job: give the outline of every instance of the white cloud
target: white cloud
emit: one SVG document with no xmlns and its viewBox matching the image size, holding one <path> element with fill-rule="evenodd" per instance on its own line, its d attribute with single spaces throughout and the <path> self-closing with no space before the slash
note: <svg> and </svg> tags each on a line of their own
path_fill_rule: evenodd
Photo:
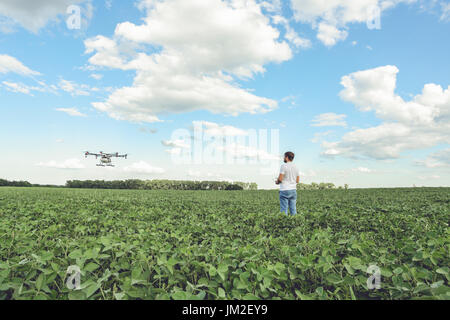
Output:
<svg viewBox="0 0 450 320">
<path fill-rule="evenodd" d="M 96 80 L 101 80 L 103 77 L 103 75 L 101 74 L 91 74 L 90 77 Z"/>
<path fill-rule="evenodd" d="M 230 143 L 223 146 L 220 145 L 216 147 L 216 150 L 221 151 L 235 158 L 240 159 L 247 159 L 263 161 L 280 161 L 281 157 L 278 155 L 272 154 L 267 151 L 263 149 L 259 149 L 255 147 L 244 145 L 237 143 Z"/>
<path fill-rule="evenodd" d="M 153 166 L 144 161 L 140 161 L 124 168 L 125 172 L 141 174 L 160 174 L 165 172 L 165 170 L 161 168 Z"/>
<path fill-rule="evenodd" d="M 291 109 L 295 107 L 296 106 L 296 102 L 297 96 L 293 95 L 289 95 L 281 99 L 281 102 L 290 104 L 289 105 L 288 108 Z"/>
<path fill-rule="evenodd" d="M 285 33 L 284 37 L 286 40 L 297 48 L 310 48 L 311 46 L 311 41 L 308 39 L 299 36 L 297 32 L 292 28 L 288 19 L 281 15 L 281 13 L 271 17 L 274 24 L 278 25 L 282 25 L 285 29 Z"/>
<path fill-rule="evenodd" d="M 310 48 L 312 44 L 310 40 L 305 38 L 300 37 L 295 30 L 290 27 L 286 27 L 286 33 L 285 38 L 296 47 L 299 48 Z"/>
<path fill-rule="evenodd" d="M 170 149 L 166 149 L 165 152 L 171 155 L 178 156 L 182 154 L 183 149 L 179 148 L 174 148 Z"/>
<path fill-rule="evenodd" d="M 29 76 L 36 75 L 40 75 L 40 73 L 32 70 L 26 66 L 21 62 L 15 58 L 11 56 L 5 54 L 1 54 L 0 57 L 0 73 L 15 73 L 21 75 Z"/>
<path fill-rule="evenodd" d="M 443 2 L 441 3 L 442 7 L 442 14 L 440 18 L 442 21 L 446 21 L 450 19 L 450 3 L 445 3 Z"/>
<path fill-rule="evenodd" d="M 112 7 L 112 0 L 105 0 L 105 5 L 106 9 L 110 10 Z"/>
<path fill-rule="evenodd" d="M 441 178 L 441 176 L 437 175 L 431 175 L 427 176 L 419 176 L 418 178 L 421 180 L 427 181 L 430 180 L 437 180 Z"/>
<path fill-rule="evenodd" d="M 155 134 L 159 131 L 157 129 L 153 128 L 142 127 L 138 129 L 140 130 L 139 131 L 143 133 L 154 134 Z"/>
<path fill-rule="evenodd" d="M 86 117 L 88 116 L 84 114 L 79 111 L 75 108 L 57 108 L 56 111 L 63 112 L 71 116 L 76 117 Z"/>
<path fill-rule="evenodd" d="M 42 162 L 37 164 L 36 166 L 43 167 L 61 169 L 81 169 L 85 168 L 84 166 L 79 159 L 69 159 L 62 162 L 54 161 L 54 160 L 47 162 Z"/>
<path fill-rule="evenodd" d="M 311 169 L 306 172 L 299 172 L 300 176 L 302 179 L 305 178 L 312 178 L 318 176 L 317 172 L 313 170 L 312 171 Z"/>
<path fill-rule="evenodd" d="M 337 126 L 346 127 L 347 125 L 346 121 L 347 115 L 343 114 L 330 113 L 326 113 L 316 116 L 312 121 L 312 125 L 310 126 L 317 127 L 326 127 Z"/>
<path fill-rule="evenodd" d="M 362 173 L 371 173 L 375 172 L 371 169 L 363 167 L 359 167 L 352 170 L 355 172 Z"/>
<path fill-rule="evenodd" d="M 281 14 L 282 8 L 282 0 L 268 0 L 266 1 L 262 1 L 261 3 L 261 7 L 268 11 L 268 12 Z"/>
<path fill-rule="evenodd" d="M 7 17 L 1 16 L 0 14 L 0 32 L 5 34 L 9 34 L 14 32 L 15 30 L 14 26 L 15 24 L 13 20 Z"/>
<path fill-rule="evenodd" d="M 394 159 L 400 157 L 403 151 L 427 148 L 450 143 L 450 86 L 444 90 L 441 86 L 434 84 L 426 84 L 421 94 L 417 95 L 410 101 L 406 101 L 395 93 L 398 69 L 394 66 L 386 66 L 378 68 L 356 72 L 342 78 L 342 84 L 345 88 L 340 94 L 342 99 L 352 103 L 363 112 L 373 111 L 377 117 L 385 121 L 378 126 L 365 129 L 358 129 L 345 134 L 340 142 L 325 142 L 321 145 L 325 148 L 324 155 L 332 156 L 365 157 L 377 159 Z"/>
<path fill-rule="evenodd" d="M 10 91 L 11 92 L 27 94 L 28 95 L 33 96 L 33 92 L 50 92 L 54 93 L 56 91 L 51 87 L 47 86 L 44 82 L 40 81 L 37 81 L 38 85 L 34 86 L 28 85 L 21 83 L 11 82 L 7 81 L 3 81 L 2 83 L 6 90 Z"/>
<path fill-rule="evenodd" d="M 349 33 L 345 30 L 340 30 L 335 27 L 335 26 L 325 23 L 320 23 L 319 25 L 317 38 L 327 46 L 333 46 L 338 42 L 346 39 Z"/>
<path fill-rule="evenodd" d="M 193 177 L 200 177 L 204 175 L 199 171 L 197 170 L 198 171 L 190 169 L 189 171 L 188 169 L 188 176 Z"/>
<path fill-rule="evenodd" d="M 90 95 L 90 90 L 96 91 L 84 84 L 78 84 L 72 81 L 69 81 L 61 78 L 58 85 L 60 89 L 66 92 L 71 94 L 73 96 L 86 96 Z"/>
<path fill-rule="evenodd" d="M 26 94 L 30 94 L 30 88 L 27 86 L 20 83 L 15 83 L 11 82 L 3 81 L 3 85 L 5 86 L 8 91 L 21 93 Z"/>
<path fill-rule="evenodd" d="M 248 131 L 242 129 L 227 125 L 220 125 L 216 123 L 204 121 L 194 121 L 193 124 L 194 127 L 198 127 L 202 128 L 204 134 L 209 136 L 228 137 L 240 136 L 244 136 L 248 135 Z"/>
<path fill-rule="evenodd" d="M 339 41 L 346 40 L 348 33 L 348 25 L 356 23 L 365 23 L 374 19 L 374 8 L 378 7 L 381 12 L 393 7 L 402 2 L 409 3 L 415 2 L 415 0 L 291 0 L 294 16 L 297 21 L 311 24 L 313 28 L 318 29 L 318 39 L 328 46 L 333 46 Z"/>
<path fill-rule="evenodd" d="M 147 14 L 142 25 L 126 22 L 118 24 L 113 38 L 98 36 L 85 41 L 86 53 L 92 54 L 88 62 L 95 66 L 137 71 L 132 86 L 116 89 L 106 101 L 93 103 L 94 107 L 116 119 L 140 122 L 152 122 L 159 121 L 159 114 L 182 113 L 198 110 L 207 110 L 213 113 L 236 115 L 243 113 L 257 114 L 269 112 L 277 107 L 277 102 L 271 99 L 258 96 L 240 87 L 233 79 L 247 79 L 256 74 L 265 72 L 264 66 L 269 63 L 279 63 L 291 59 L 292 53 L 288 43 L 279 39 L 281 33 L 271 25 L 270 20 L 261 10 L 261 5 L 253 0 L 246 1 L 236 0 L 225 1 L 217 0 L 201 1 L 168 0 L 163 2 L 159 1 L 140 1 L 139 7 L 146 10 Z M 144 49 L 148 44 L 161 49 L 148 53 Z"/>
<path fill-rule="evenodd" d="M 334 132 L 330 130 L 329 131 L 323 132 L 319 132 L 314 134 L 314 138 L 310 141 L 313 143 L 318 143 L 323 140 L 326 136 L 328 136 Z"/>
<path fill-rule="evenodd" d="M 447 149 L 443 150 L 442 150 L 438 152 L 434 153 L 429 156 L 424 160 L 420 161 L 416 161 L 416 164 L 420 165 L 425 166 L 428 168 L 437 168 L 450 167 L 450 148 Z"/>
<path fill-rule="evenodd" d="M 196 178 L 196 180 L 202 180 L 202 181 L 206 180 L 223 181 L 228 181 L 232 182 L 232 179 L 226 178 L 222 175 L 218 173 L 210 172 L 202 172 L 198 170 L 194 170 L 190 169 L 191 170 L 188 170 L 187 176 L 192 178 Z"/>
<path fill-rule="evenodd" d="M 190 149 L 191 147 L 190 143 L 189 143 L 184 140 L 163 140 L 162 143 L 164 146 L 168 147 L 184 149 Z"/>
<path fill-rule="evenodd" d="M 78 84 L 72 81 L 69 81 L 64 79 L 60 79 L 58 84 L 47 85 L 44 81 L 36 81 L 36 85 L 29 85 L 21 83 L 6 81 L 1 82 L 6 89 L 7 90 L 13 92 L 27 94 L 31 96 L 33 91 L 37 92 L 57 94 L 62 91 L 70 94 L 73 96 L 87 96 L 91 94 L 91 92 L 97 92 L 101 90 L 95 87 L 91 87 L 85 84 Z"/>
<path fill-rule="evenodd" d="M 31 0 L 2 0 L 0 3 L 0 15 L 8 18 L 12 21 L 21 25 L 28 30 L 36 33 L 50 21 L 57 21 L 60 16 L 65 15 L 68 7 L 72 5 L 80 5 L 84 3 L 87 4 L 81 8 L 84 20 L 91 18 L 92 12 L 92 5 L 90 4 L 90 0 Z"/>
<path fill-rule="evenodd" d="M 163 146 L 170 147 L 170 149 L 166 149 L 165 152 L 172 155 L 177 156 L 181 155 L 183 152 L 183 150 L 189 150 L 190 152 L 191 146 L 190 141 L 182 140 L 184 139 L 181 139 L 177 140 L 164 140 L 161 142 Z"/>
</svg>

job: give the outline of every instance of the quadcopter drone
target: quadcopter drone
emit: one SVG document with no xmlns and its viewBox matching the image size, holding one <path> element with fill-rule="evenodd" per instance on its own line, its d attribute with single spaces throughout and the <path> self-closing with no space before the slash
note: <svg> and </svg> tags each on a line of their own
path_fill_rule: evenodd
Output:
<svg viewBox="0 0 450 320">
<path fill-rule="evenodd" d="M 99 167 L 114 167 L 114 165 L 112 163 L 112 158 L 123 158 L 127 159 L 128 154 L 122 155 L 121 155 L 118 153 L 111 154 L 100 152 L 99 154 L 93 153 L 91 153 L 87 151 L 85 154 L 86 159 L 89 156 L 95 156 L 97 160 L 99 156 L 100 158 L 100 163 L 96 165 Z"/>
</svg>

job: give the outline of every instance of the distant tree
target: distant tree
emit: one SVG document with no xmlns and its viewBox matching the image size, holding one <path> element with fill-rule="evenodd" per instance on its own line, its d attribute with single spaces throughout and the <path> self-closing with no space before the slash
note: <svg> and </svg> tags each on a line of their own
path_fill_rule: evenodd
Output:
<svg viewBox="0 0 450 320">
<path fill-rule="evenodd" d="M 0 179 L 0 186 L 7 187 L 5 186 L 14 187 L 32 187 L 32 184 L 27 181 L 9 181 L 4 179 Z"/>
<path fill-rule="evenodd" d="M 230 191 L 233 190 L 244 190 L 242 186 L 237 184 L 229 184 L 226 188 L 226 190 Z"/>
<path fill-rule="evenodd" d="M 258 185 L 255 183 L 250 183 L 249 188 L 249 190 L 256 191 L 254 190 L 258 190 Z"/>
</svg>

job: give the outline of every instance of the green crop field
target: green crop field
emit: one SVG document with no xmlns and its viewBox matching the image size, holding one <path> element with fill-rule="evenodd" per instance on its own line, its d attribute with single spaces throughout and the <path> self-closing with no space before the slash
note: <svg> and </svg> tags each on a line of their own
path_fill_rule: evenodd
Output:
<svg viewBox="0 0 450 320">
<path fill-rule="evenodd" d="M 151 191 L 0 188 L 0 299 L 426 299 L 450 299 L 449 279 L 450 217 L 450 188 L 300 191 L 298 205 L 299 215 L 292 218 L 279 213 L 278 193 L 274 191 Z M 77 266 L 81 271 L 80 286 L 71 291 L 66 284 L 73 274 L 67 272 L 69 266 Z M 381 272 L 379 289 L 368 289 L 367 278 L 377 276 L 377 267 Z"/>
</svg>

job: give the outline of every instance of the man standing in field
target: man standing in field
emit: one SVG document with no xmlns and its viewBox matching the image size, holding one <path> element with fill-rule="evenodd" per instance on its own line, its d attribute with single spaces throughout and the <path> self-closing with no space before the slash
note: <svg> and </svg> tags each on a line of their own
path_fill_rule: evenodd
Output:
<svg viewBox="0 0 450 320">
<path fill-rule="evenodd" d="M 290 152 L 286 152 L 284 156 L 284 163 L 281 167 L 279 176 L 276 182 L 277 185 L 280 185 L 280 192 L 279 196 L 280 200 L 280 207 L 282 212 L 288 215 L 288 209 L 289 207 L 290 214 L 294 217 L 297 213 L 296 209 L 297 193 L 297 185 L 300 181 L 299 172 L 297 168 L 293 163 L 295 157 L 294 153 Z"/>
</svg>

